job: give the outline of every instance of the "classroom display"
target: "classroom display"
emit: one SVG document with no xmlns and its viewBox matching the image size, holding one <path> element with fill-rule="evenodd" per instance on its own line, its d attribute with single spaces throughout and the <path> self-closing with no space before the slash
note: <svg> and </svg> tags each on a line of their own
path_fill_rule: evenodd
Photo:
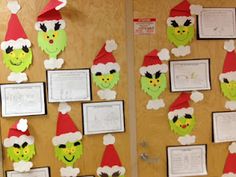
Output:
<svg viewBox="0 0 236 177">
<path fill-rule="evenodd" d="M 236 170 L 235 166 L 236 160 L 236 142 L 235 142 L 231 143 L 231 144 L 228 149 L 229 151 L 228 155 L 226 159 L 224 168 L 222 177 L 234 177 L 236 174 Z"/>
<path fill-rule="evenodd" d="M 139 71 L 141 75 L 141 86 L 142 90 L 150 96 L 151 96 L 151 100 L 149 100 L 147 105 L 146 106 L 147 109 L 152 109 L 157 110 L 165 106 L 164 100 L 159 98 L 159 97 L 163 91 L 164 92 L 167 86 L 166 72 L 168 71 L 168 65 L 167 65 L 161 62 L 168 59 L 169 61 L 170 57 L 168 49 L 162 49 L 159 51 L 155 49 L 151 51 L 151 52 L 144 56 L 143 64 L 139 70 Z"/>
</svg>

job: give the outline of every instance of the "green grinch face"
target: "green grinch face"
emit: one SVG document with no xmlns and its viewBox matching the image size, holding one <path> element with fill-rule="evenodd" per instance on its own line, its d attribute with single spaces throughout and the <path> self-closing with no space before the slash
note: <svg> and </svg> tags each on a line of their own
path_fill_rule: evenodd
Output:
<svg viewBox="0 0 236 177">
<path fill-rule="evenodd" d="M 190 24 L 193 23 L 189 19 L 185 21 L 184 25 L 181 26 L 174 20 L 171 21 L 171 26 L 168 26 L 167 29 L 167 34 L 168 40 L 176 46 L 184 46 L 191 42 L 194 36 L 194 26 Z"/>
<path fill-rule="evenodd" d="M 20 147 L 20 145 L 15 143 L 12 147 L 7 148 L 7 153 L 9 158 L 10 156 L 11 161 L 16 162 L 23 161 L 27 162 L 31 160 L 30 159 L 35 155 L 35 148 L 34 144 L 30 145 L 26 142 L 24 142 Z"/>
<path fill-rule="evenodd" d="M 3 62 L 6 66 L 8 68 L 13 72 L 18 73 L 22 72 L 29 67 L 29 66 L 32 62 L 32 52 L 31 48 L 26 47 L 28 46 L 23 46 L 22 49 L 13 49 L 13 47 L 8 47 L 3 54 Z"/>
<path fill-rule="evenodd" d="M 120 74 L 116 70 L 112 69 L 109 74 L 103 74 L 100 72 L 96 72 L 98 73 L 93 74 L 93 80 L 98 87 L 103 90 L 108 89 L 112 89 L 118 82 L 120 78 Z"/>
<path fill-rule="evenodd" d="M 102 173 L 98 176 L 101 177 L 126 177 L 124 175 L 120 175 L 120 172 L 118 171 L 114 173 L 113 172 L 112 176 L 109 176 L 109 175 L 105 173 Z"/>
<path fill-rule="evenodd" d="M 82 154 L 82 141 L 77 141 L 72 143 L 70 142 L 69 142 L 65 144 L 60 144 L 60 145 L 55 147 L 55 150 L 56 156 L 58 159 L 59 160 L 68 166 L 73 166 L 74 163 L 79 159 Z"/>
<path fill-rule="evenodd" d="M 159 71 L 152 75 L 150 73 L 146 72 L 145 76 L 142 76 L 141 79 L 141 86 L 143 91 L 152 97 L 152 99 L 158 99 L 158 98 L 163 91 L 165 90 L 167 85 L 166 78 L 165 74 Z"/>
<path fill-rule="evenodd" d="M 195 126 L 195 117 L 193 115 L 187 114 L 183 117 L 178 118 L 178 116 L 176 116 L 171 120 L 169 120 L 169 123 L 171 127 L 171 130 L 175 132 L 176 134 L 180 136 L 184 136 L 190 134 Z"/>
<path fill-rule="evenodd" d="M 222 83 L 221 81 L 221 89 L 225 97 L 226 97 L 230 100 L 235 101 L 236 99 L 236 81 L 230 81 L 230 82 L 226 79 L 224 79 Z"/>
<path fill-rule="evenodd" d="M 64 50 L 67 44 L 67 36 L 65 31 L 60 29 L 61 24 L 58 21 L 55 25 L 54 30 L 48 30 L 46 26 L 43 24 L 40 25 L 41 31 L 38 32 L 38 43 L 42 50 L 49 55 L 50 58 L 57 58 L 57 56 L 60 52 Z"/>
</svg>

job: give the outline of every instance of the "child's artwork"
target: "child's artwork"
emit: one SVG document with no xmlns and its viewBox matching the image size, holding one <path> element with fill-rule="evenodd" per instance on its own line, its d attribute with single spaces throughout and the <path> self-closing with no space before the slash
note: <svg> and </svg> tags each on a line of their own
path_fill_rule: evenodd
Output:
<svg viewBox="0 0 236 177">
<path fill-rule="evenodd" d="M 14 170 L 20 172 L 28 172 L 32 168 L 33 164 L 30 160 L 32 159 L 36 152 L 35 153 L 34 137 L 30 135 L 30 133 L 28 129 L 28 124 L 26 119 L 21 119 L 13 125 L 9 130 L 8 134 L 8 138 L 4 139 L 4 147 L 7 148 L 7 155 L 13 163 Z"/>
<path fill-rule="evenodd" d="M 55 147 L 55 154 L 58 160 L 65 164 L 67 168 L 61 168 L 60 171 L 62 177 L 75 177 L 80 173 L 80 169 L 78 168 L 73 168 L 74 163 L 80 158 L 83 152 L 82 137 L 82 135 L 75 125 L 68 113 L 71 109 L 71 108 L 68 104 L 64 103 L 60 103 L 58 110 L 59 112 L 57 123 L 57 126 L 56 135 L 52 140 L 53 144 Z"/>
<path fill-rule="evenodd" d="M 1 49 L 3 52 L 3 62 L 7 68 L 11 71 L 10 75 L 8 77 L 8 81 L 11 81 L 19 83 L 23 82 L 28 80 L 27 76 L 24 72 L 32 63 L 32 56 L 31 43 L 28 38 L 18 18 L 17 13 L 20 9 L 21 8 L 18 2 L 14 0 L 12 1 L 8 1 L 7 7 L 11 12 L 11 16 L 8 23 L 8 28 L 5 36 L 5 40 L 1 43 Z"/>
<path fill-rule="evenodd" d="M 125 173 L 126 171 L 124 167 L 123 167 L 118 154 L 114 146 L 115 141 L 115 137 L 110 134 L 108 134 L 103 137 L 103 143 L 106 147 L 103 156 L 102 161 L 100 167 L 97 168 L 97 173 L 98 177 L 125 177 Z"/>
<path fill-rule="evenodd" d="M 67 35 L 64 29 L 66 25 L 65 26 L 65 21 L 63 20 L 59 10 L 66 6 L 67 2 L 67 0 L 50 0 L 48 4 L 46 6 L 41 12 L 38 17 L 35 26 L 36 30 L 38 30 L 38 43 L 40 47 L 49 57 L 49 59 L 44 61 L 44 65 L 46 69 L 57 69 L 61 68 L 64 62 L 65 61 L 61 58 L 57 59 L 57 56 L 64 50 L 67 45 Z"/>
<path fill-rule="evenodd" d="M 229 149 L 229 153 L 226 160 L 223 173 L 225 173 L 221 176 L 224 177 L 235 177 L 236 175 L 236 166 L 235 168 L 236 160 L 236 142 L 234 142 L 229 146 L 228 151 Z"/>
<path fill-rule="evenodd" d="M 118 83 L 120 79 L 120 66 L 116 61 L 115 57 L 113 56 L 112 51 L 116 50 L 117 49 L 117 45 L 115 41 L 113 40 L 107 40 L 103 47 L 102 48 L 97 55 L 93 62 L 91 69 L 93 81 L 98 86 L 100 90 L 98 90 L 97 95 L 98 95 L 100 99 L 109 100 L 114 100 L 116 97 L 116 91 L 112 90 Z"/>
<path fill-rule="evenodd" d="M 232 40 L 228 41 L 225 41 L 224 48 L 227 52 L 224 63 L 223 70 L 219 77 L 221 90 L 223 94 L 226 98 L 230 100 L 225 103 L 225 108 L 232 110 L 236 110 L 236 57 L 234 41 Z"/>
<path fill-rule="evenodd" d="M 179 96 L 171 105 L 169 109 L 168 117 L 169 119 L 169 124 L 171 128 L 172 131 L 179 136 L 180 136 L 178 139 L 179 143 L 183 145 L 187 145 L 195 143 L 196 136 L 190 136 L 194 127 L 195 127 L 196 121 L 194 114 L 194 109 L 190 106 L 189 101 L 192 100 L 196 102 L 203 100 L 203 94 L 199 92 L 195 91 L 191 93 L 192 94 L 186 92 L 182 92 Z"/>
<path fill-rule="evenodd" d="M 148 94 L 151 98 L 146 106 L 147 109 L 154 109 L 156 110 L 165 106 L 163 99 L 159 99 L 159 97 L 165 90 L 167 86 L 166 73 L 168 71 L 168 67 L 165 63 L 164 65 L 161 60 L 169 60 L 170 57 L 168 49 L 163 49 L 159 51 L 155 49 L 146 55 L 145 55 L 143 63 L 139 71 L 140 71 L 141 77 L 141 87 L 144 92 Z"/>
<path fill-rule="evenodd" d="M 185 56 L 191 53 L 191 50 L 189 45 L 193 39 L 194 37 L 194 28 L 195 20 L 193 16 L 191 15 L 198 14 L 201 12 L 202 8 L 200 5 L 190 5 L 190 3 L 186 0 L 182 0 L 181 2 L 171 9 L 167 23 L 168 27 L 167 28 L 167 36 L 169 41 L 177 47 L 178 48 L 173 48 L 171 51 L 176 57 Z"/>
</svg>

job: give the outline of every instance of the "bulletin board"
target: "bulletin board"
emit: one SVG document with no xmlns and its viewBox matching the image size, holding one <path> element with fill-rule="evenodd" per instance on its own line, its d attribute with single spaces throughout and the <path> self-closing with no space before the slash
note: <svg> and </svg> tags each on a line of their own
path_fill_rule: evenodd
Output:
<svg viewBox="0 0 236 177">
<path fill-rule="evenodd" d="M 127 75 L 126 43 L 125 8 L 125 0 L 118 1 L 116 0 L 68 0 L 68 5 L 60 12 L 66 22 L 66 31 L 68 35 L 68 45 L 64 52 L 60 55 L 65 61 L 64 69 L 90 68 L 96 55 L 104 44 L 106 40 L 113 39 L 118 43 L 118 49 L 113 54 L 121 67 L 120 83 L 114 88 L 117 92 L 117 99 L 124 100 L 125 104 L 126 132 L 115 134 L 116 140 L 115 146 L 123 165 L 126 169 L 126 175 L 131 177 L 130 170 L 130 154 L 129 137 L 130 133 L 129 128 L 128 103 L 128 91 L 126 75 Z M 36 154 L 33 160 L 34 167 L 42 167 L 49 166 L 51 169 L 51 177 L 61 176 L 59 170 L 63 164 L 58 161 L 54 154 L 54 147 L 52 143 L 52 139 L 55 135 L 58 112 L 58 103 L 47 103 L 47 116 L 37 116 L 27 117 L 31 134 L 35 137 Z M 46 82 L 46 71 L 43 64 L 44 59 L 47 59 L 47 55 L 42 52 L 38 46 L 37 41 L 37 32 L 34 28 L 38 13 L 44 8 L 48 0 L 34 0 L 30 1 L 26 0 L 18 0 L 22 8 L 18 15 L 27 34 L 33 45 L 33 63 L 26 72 L 30 82 Z M 83 136 L 84 149 L 83 156 L 78 161 L 75 166 L 80 168 L 80 175 L 96 175 L 96 170 L 100 165 L 105 147 L 103 144 L 103 135 Z M 7 24 L 10 14 L 6 6 L 6 1 L 0 1 L 0 14 L 1 18 L 0 27 L 0 40 L 4 40 Z M 72 108 L 70 115 L 78 128 L 82 133 L 82 122 L 81 103 L 77 102 L 69 103 Z M 2 140 L 7 137 L 9 128 L 20 118 L 1 118 L 1 128 Z M 1 57 L 0 64 L 1 72 L 0 83 L 8 83 L 6 78 L 10 71 L 4 65 Z M 12 162 L 7 158 L 5 148 L 3 151 L 4 161 L 3 165 L 5 170 L 12 170 Z M 93 84 L 93 100 L 97 101 L 99 100 L 96 94 L 97 88 Z"/>
<path fill-rule="evenodd" d="M 141 89 L 139 69 L 141 66 L 143 61 L 143 57 L 152 50 L 166 48 L 170 49 L 174 46 L 167 40 L 166 27 L 167 29 L 166 21 L 169 15 L 170 9 L 182 1 L 176 0 L 148 0 L 150 1 L 135 0 L 133 5 L 134 11 L 134 18 L 157 18 L 156 33 L 151 35 L 134 35 L 134 46 L 136 82 L 136 90 L 137 140 L 138 154 L 146 153 L 151 158 L 158 158 L 158 162 L 153 163 L 149 163 L 139 158 L 138 163 L 138 173 L 140 177 L 144 177 L 148 175 L 159 177 L 163 177 L 167 176 L 166 146 L 180 145 L 177 141 L 177 137 L 170 129 L 167 116 L 169 109 L 169 107 L 180 93 L 170 93 L 170 87 L 169 82 L 166 90 L 161 97 L 165 99 L 166 107 L 156 111 L 146 109 L 146 104 L 149 98 Z M 207 151 L 208 177 L 218 177 L 222 175 L 226 158 L 228 153 L 228 147 L 230 143 L 222 143 L 216 144 L 212 143 L 212 126 L 211 113 L 214 111 L 226 111 L 225 106 L 224 108 L 225 99 L 220 90 L 219 75 L 222 71 L 224 61 L 226 52 L 223 47 L 224 45 L 224 40 L 197 40 L 195 35 L 193 42 L 191 44 L 191 54 L 187 56 L 178 58 L 179 59 L 210 58 L 211 66 L 211 78 L 212 90 L 208 91 L 203 91 L 205 98 L 203 101 L 194 105 L 196 120 L 196 126 L 193 133 L 196 137 L 196 144 L 207 144 Z M 236 7 L 236 1 L 212 0 L 188 0 L 192 4 L 199 4 L 205 7 Z M 171 54 L 171 60 L 176 60 L 178 59 Z M 167 80 L 169 80 L 169 74 L 167 71 Z"/>
</svg>

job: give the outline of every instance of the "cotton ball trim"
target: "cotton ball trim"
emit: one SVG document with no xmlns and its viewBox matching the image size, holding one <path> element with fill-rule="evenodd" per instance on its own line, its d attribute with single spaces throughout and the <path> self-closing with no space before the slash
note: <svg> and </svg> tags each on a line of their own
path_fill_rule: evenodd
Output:
<svg viewBox="0 0 236 177">
<path fill-rule="evenodd" d="M 12 14 L 16 14 L 20 9 L 21 7 L 17 1 L 8 1 L 7 6 L 7 7 L 11 12 Z"/>
<path fill-rule="evenodd" d="M 28 123 L 27 119 L 20 119 L 17 125 L 17 130 L 19 130 L 23 132 L 25 132 L 28 128 Z"/>
<path fill-rule="evenodd" d="M 234 142 L 229 146 L 228 150 L 229 148 L 230 153 L 236 153 L 236 142 Z"/>
<path fill-rule="evenodd" d="M 169 50 L 165 48 L 164 49 L 160 49 L 162 50 L 157 54 L 160 59 L 163 60 L 169 60 L 170 58 Z"/>
<path fill-rule="evenodd" d="M 203 100 L 204 99 L 204 95 L 200 92 L 196 91 L 193 91 L 190 97 L 192 101 L 193 99 L 194 102 L 198 102 Z"/>
<path fill-rule="evenodd" d="M 204 8 L 200 5 L 191 5 L 190 8 L 190 13 L 193 15 L 200 15 L 200 14 L 203 9 Z"/>
<path fill-rule="evenodd" d="M 105 135 L 104 134 L 103 140 L 103 144 L 106 145 L 110 145 L 115 143 L 115 137 L 113 135 L 109 134 Z"/>
<path fill-rule="evenodd" d="M 235 48 L 234 41 L 232 40 L 227 40 L 229 41 L 225 41 L 224 44 L 224 49 L 229 52 L 232 52 Z"/>
<path fill-rule="evenodd" d="M 59 105 L 58 110 L 60 112 L 63 114 L 65 114 L 71 111 L 71 106 L 69 105 L 65 102 L 61 102 Z"/>
<path fill-rule="evenodd" d="M 111 52 L 117 49 L 117 42 L 116 44 L 115 40 L 111 39 L 113 40 L 107 40 L 106 42 L 105 49 L 107 52 Z"/>
</svg>

